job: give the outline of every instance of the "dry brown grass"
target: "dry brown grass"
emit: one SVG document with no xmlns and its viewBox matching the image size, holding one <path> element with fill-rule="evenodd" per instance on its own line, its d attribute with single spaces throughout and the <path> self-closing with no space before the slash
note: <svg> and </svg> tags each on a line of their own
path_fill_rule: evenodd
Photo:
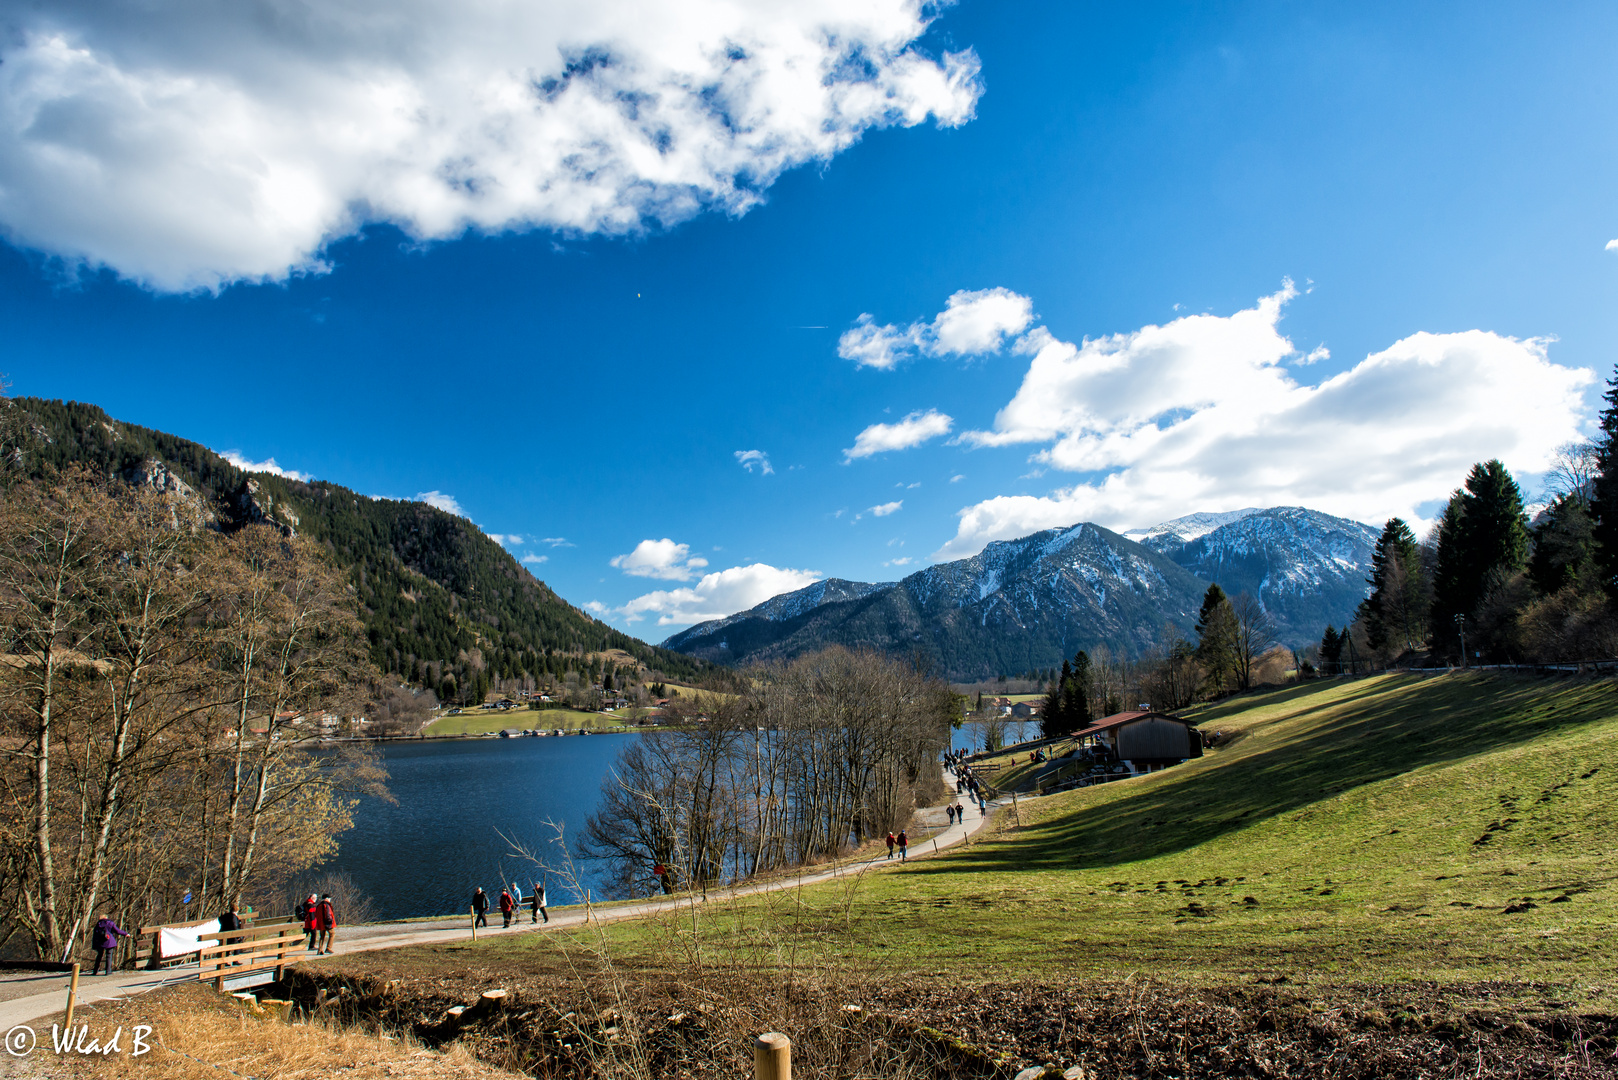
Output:
<svg viewBox="0 0 1618 1080">
<path fill-rule="evenodd" d="M 49 1043 L 49 1022 L 36 1026 L 45 1045 L 34 1052 L 35 1075 L 68 1078 L 122 1078 L 132 1076 L 181 1080 L 232 1080 L 232 1074 L 263 1080 L 317 1080 L 328 1077 L 367 1080 L 518 1080 L 519 1076 L 480 1061 L 456 1044 L 441 1052 L 425 1048 L 409 1037 L 322 1020 L 285 1022 L 248 1013 L 231 998 L 199 983 L 173 987 L 81 1012 L 74 1023 L 88 1023 L 91 1037 L 106 1037 L 122 1025 L 124 1054 L 92 1059 L 55 1058 Z M 152 1051 L 137 1060 L 128 1057 L 129 1034 L 135 1024 L 150 1024 Z"/>
</svg>

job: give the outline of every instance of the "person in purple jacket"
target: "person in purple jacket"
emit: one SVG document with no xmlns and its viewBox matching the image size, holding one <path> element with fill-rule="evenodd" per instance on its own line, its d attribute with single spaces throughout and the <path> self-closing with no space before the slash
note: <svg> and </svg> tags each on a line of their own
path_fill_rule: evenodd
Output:
<svg viewBox="0 0 1618 1080">
<path fill-rule="evenodd" d="M 92 942 L 96 955 L 91 974 L 96 975 L 105 962 L 105 974 L 111 976 L 113 957 L 119 943 L 120 938 L 129 936 L 127 932 L 121 929 L 112 918 L 103 915 L 98 918 L 93 931 Z"/>
</svg>

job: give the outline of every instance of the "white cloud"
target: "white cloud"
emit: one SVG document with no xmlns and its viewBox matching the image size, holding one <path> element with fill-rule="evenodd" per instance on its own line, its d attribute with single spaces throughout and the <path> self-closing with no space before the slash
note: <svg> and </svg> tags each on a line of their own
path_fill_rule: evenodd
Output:
<svg viewBox="0 0 1618 1080">
<path fill-rule="evenodd" d="M 1583 417 L 1583 394 L 1594 373 L 1551 363 L 1545 339 L 1518 340 L 1483 331 L 1412 335 L 1313 386 L 1297 383 L 1282 362 L 1296 351 L 1277 328 L 1283 306 L 1295 293 L 1290 286 L 1231 316 L 1198 315 L 1074 345 L 1038 327 L 1018 345 L 1033 356 L 1021 387 L 988 431 L 967 432 L 961 441 L 982 446 L 1045 443 L 1032 460 L 1088 477 L 1045 496 L 999 496 L 962 509 L 957 534 L 934 555 L 941 559 L 972 555 L 990 541 L 1087 520 L 1118 528 L 1165 520 L 1192 511 L 1217 511 L 1249 506 L 1300 505 L 1376 524 L 1395 514 L 1420 523 L 1417 507 L 1457 487 L 1473 463 L 1497 456 L 1517 472 L 1542 472 L 1556 446 L 1577 436 Z"/>
<path fill-rule="evenodd" d="M 0 221 L 12 242 L 124 275 L 159 290 L 188 290 L 326 269 L 322 248 L 372 222 L 391 222 L 419 241 L 535 227 L 575 234 L 623 234 L 680 221 L 711 207 L 734 215 L 749 210 L 785 169 L 835 156 L 873 128 L 971 120 L 980 88 L 977 57 L 970 49 L 934 60 L 913 49 L 936 9 L 913 0 L 717 0 L 585 2 L 578 0 L 330 0 L 316 5 L 195 4 L 160 0 L 141 5 L 73 3 L 10 7 L 0 58 Z"/>
<path fill-rule="evenodd" d="M 565 547 L 575 547 L 576 545 L 561 537 L 549 537 L 543 538 L 538 542 L 549 544 L 552 548 Z"/>
<path fill-rule="evenodd" d="M 1606 244 L 1604 250 L 1611 251 L 1618 251 L 1618 239 L 1613 239 Z"/>
<path fill-rule="evenodd" d="M 521 545 L 523 542 L 523 537 L 515 534 L 510 534 L 488 533 L 487 535 L 497 543 L 503 546 L 510 546 Z"/>
<path fill-rule="evenodd" d="M 867 512 L 877 517 L 883 517 L 891 515 L 901 509 L 903 504 L 903 499 L 869 507 Z"/>
<path fill-rule="evenodd" d="M 1307 366 L 1312 365 L 1322 360 L 1330 359 L 1331 353 L 1325 345 L 1320 345 L 1311 350 L 1308 354 L 1292 362 L 1296 366 Z"/>
<path fill-rule="evenodd" d="M 602 602 L 595 600 L 591 600 L 583 605 L 585 609 L 598 616 L 603 616 L 609 614 L 612 609 Z"/>
<path fill-rule="evenodd" d="M 307 482 L 313 479 L 310 473 L 286 469 L 278 465 L 274 457 L 256 462 L 249 460 L 235 450 L 226 450 L 219 455 L 236 468 L 249 472 L 266 473 L 302 482 Z"/>
<path fill-rule="evenodd" d="M 860 315 L 855 326 L 839 337 L 839 356 L 860 365 L 889 370 L 916 352 L 934 356 L 973 355 L 998 351 L 1006 338 L 1020 334 L 1033 319 L 1031 299 L 1001 287 L 976 291 L 958 291 L 948 298 L 946 309 L 931 322 L 919 321 L 904 327 L 876 324 L 871 314 Z"/>
<path fill-rule="evenodd" d="M 528 553 L 522 556 L 521 561 L 523 564 L 536 565 L 542 564 L 548 561 L 548 556 L 534 553 Z"/>
<path fill-rule="evenodd" d="M 613 557 L 608 564 L 631 576 L 682 581 L 690 580 L 696 571 L 708 566 L 707 560 L 699 556 L 691 556 L 689 545 L 676 543 L 669 538 L 658 540 L 642 540 L 631 553 Z"/>
<path fill-rule="evenodd" d="M 685 625 L 715 619 L 751 608 L 776 595 L 802 588 L 820 579 L 822 575 L 816 571 L 776 568 L 759 562 L 704 575 L 694 586 L 648 593 L 632 600 L 617 611 L 631 624 L 655 615 L 658 626 Z"/>
<path fill-rule="evenodd" d="M 924 413 L 918 411 L 910 413 L 900 422 L 893 424 L 873 424 L 858 434 L 854 447 L 843 450 L 845 463 L 879 453 L 910 448 L 947 433 L 952 429 L 953 418 L 932 408 Z"/>
<path fill-rule="evenodd" d="M 752 472 L 755 466 L 759 467 L 760 475 L 774 475 L 774 470 L 765 451 L 756 450 L 735 451 L 734 455 L 739 464 L 747 471 Z"/>
<path fill-rule="evenodd" d="M 949 483 L 957 483 L 965 478 L 964 474 L 957 474 L 950 477 Z"/>
<path fill-rule="evenodd" d="M 451 495 L 434 490 L 434 491 L 416 493 L 414 501 L 422 502 L 441 510 L 462 517 L 469 517 L 456 499 Z"/>
<path fill-rule="evenodd" d="M 882 564 L 884 567 L 897 566 L 904 566 L 909 565 L 913 561 L 912 557 L 907 556 L 886 561 Z"/>
</svg>

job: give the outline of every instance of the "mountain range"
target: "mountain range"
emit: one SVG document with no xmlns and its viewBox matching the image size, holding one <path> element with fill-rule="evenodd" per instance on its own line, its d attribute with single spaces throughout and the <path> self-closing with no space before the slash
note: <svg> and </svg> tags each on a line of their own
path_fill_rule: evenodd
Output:
<svg viewBox="0 0 1618 1080">
<path fill-rule="evenodd" d="M 1326 623 L 1345 624 L 1367 592 L 1366 580 L 1378 529 L 1299 506 L 1192 515 L 1122 535 L 1089 522 L 989 544 L 975 557 L 931 566 L 894 583 L 862 583 L 832 578 L 773 598 L 747 611 L 694 626 L 665 640 L 664 647 L 722 663 L 789 658 L 831 644 L 924 655 L 951 679 L 968 680 L 1056 666 L 1079 650 L 1101 646 L 1137 656 L 1174 631 L 1190 637 L 1208 584 L 1217 581 L 1230 596 L 1248 592 L 1259 599 L 1274 622 L 1276 641 L 1296 647 L 1318 639 Z"/>
</svg>

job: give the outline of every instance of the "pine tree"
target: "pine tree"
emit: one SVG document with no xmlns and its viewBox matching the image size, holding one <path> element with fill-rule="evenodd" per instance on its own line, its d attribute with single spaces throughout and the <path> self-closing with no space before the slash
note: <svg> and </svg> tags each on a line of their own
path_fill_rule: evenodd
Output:
<svg viewBox="0 0 1618 1080">
<path fill-rule="evenodd" d="M 1199 638 L 1196 656 L 1207 674 L 1209 683 L 1220 693 L 1226 688 L 1235 669 L 1234 642 L 1237 630 L 1235 615 L 1229 599 L 1218 584 L 1210 585 L 1205 595 L 1196 627 Z"/>
<path fill-rule="evenodd" d="M 1341 635 L 1334 627 L 1328 624 L 1324 632 L 1319 648 L 1319 652 L 1323 671 L 1329 674 L 1338 674 L 1341 670 L 1340 664 L 1344 638 L 1347 632 Z"/>
<path fill-rule="evenodd" d="M 1433 619 L 1435 636 L 1452 643 L 1458 636 L 1456 616 L 1474 619 L 1480 603 L 1526 565 L 1530 538 L 1524 514 L 1520 488 L 1500 461 L 1493 460 L 1473 466 L 1464 488 L 1453 495 L 1440 523 L 1434 586 Z"/>
<path fill-rule="evenodd" d="M 1373 551 L 1372 572 L 1366 583 L 1372 586 L 1371 595 L 1360 605 L 1360 613 L 1365 619 L 1369 642 L 1374 648 L 1383 649 L 1392 646 L 1402 651 L 1414 650 L 1425 638 L 1429 603 L 1423 578 L 1421 553 L 1414 535 L 1406 523 L 1396 517 L 1388 521 Z"/>
<path fill-rule="evenodd" d="M 1569 585 L 1585 588 L 1600 580 L 1597 562 L 1598 549 L 1595 538 L 1595 528 L 1585 500 L 1570 494 L 1560 497 L 1548 508 L 1542 521 L 1535 527 L 1533 551 L 1528 564 L 1529 577 L 1543 595 L 1553 595 Z"/>
<path fill-rule="evenodd" d="M 1088 726 L 1092 718 L 1090 701 L 1091 679 L 1091 662 L 1087 653 L 1081 650 L 1074 657 L 1071 676 L 1065 683 L 1062 693 L 1064 719 L 1070 731 L 1076 731 Z"/>
<path fill-rule="evenodd" d="M 1610 595 L 1618 597 L 1618 374 L 1614 375 L 1604 396 L 1605 406 L 1600 415 L 1601 436 L 1597 441 L 1597 473 L 1594 479 L 1590 510 L 1594 522 L 1593 537 L 1595 543 L 1594 560 L 1602 585 Z"/>
</svg>

